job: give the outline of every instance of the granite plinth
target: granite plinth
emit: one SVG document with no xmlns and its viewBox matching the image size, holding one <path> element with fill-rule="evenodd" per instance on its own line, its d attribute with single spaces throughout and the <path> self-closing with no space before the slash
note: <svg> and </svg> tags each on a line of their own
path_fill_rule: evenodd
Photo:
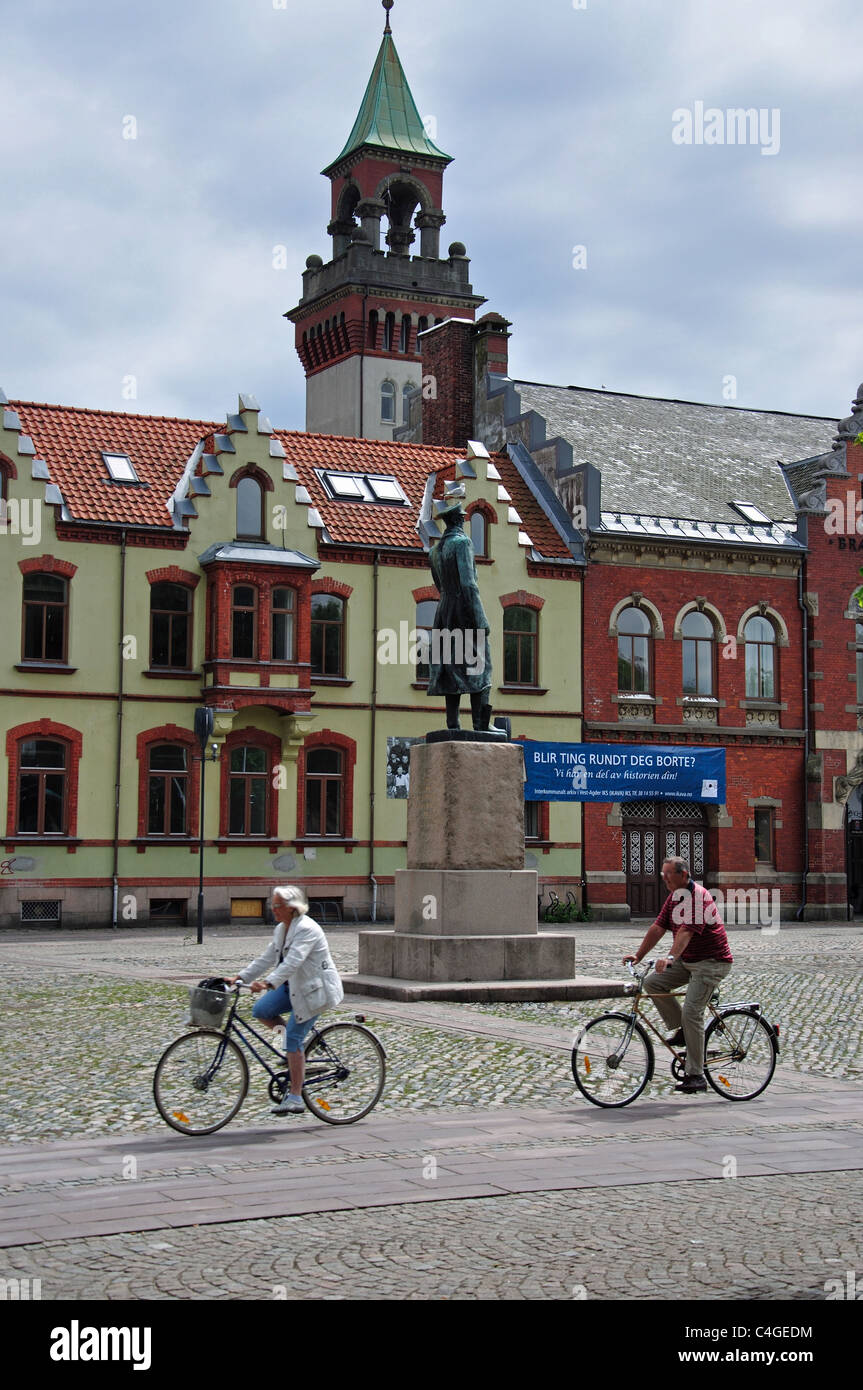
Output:
<svg viewBox="0 0 863 1390">
<path fill-rule="evenodd" d="M 395 932 L 433 936 L 534 935 L 537 930 L 538 875 L 535 870 L 516 870 L 472 869 L 463 870 L 427 869 L 395 870 Z"/>
<path fill-rule="evenodd" d="M 359 933 L 359 956 L 358 971 L 359 975 L 436 983 L 449 982 L 539 980 L 569 980 L 575 975 L 575 943 L 573 937 L 561 935 L 447 936 L 366 931 Z"/>
<path fill-rule="evenodd" d="M 523 752 L 518 744 L 468 740 L 413 745 L 410 756 L 410 793 L 408 801 L 407 864 L 408 869 L 524 870 L 524 831 Z"/>
</svg>

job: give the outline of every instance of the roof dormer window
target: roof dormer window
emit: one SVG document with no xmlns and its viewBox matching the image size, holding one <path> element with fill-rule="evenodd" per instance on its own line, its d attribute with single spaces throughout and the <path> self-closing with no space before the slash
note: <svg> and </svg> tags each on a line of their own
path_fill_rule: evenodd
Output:
<svg viewBox="0 0 863 1390">
<path fill-rule="evenodd" d="M 397 479 L 390 475 L 353 474 L 319 470 L 318 476 L 325 488 L 330 499 L 369 503 L 379 503 L 393 505 L 409 505 L 409 499 Z"/>
<path fill-rule="evenodd" d="M 753 504 L 743 501 L 734 501 L 728 504 L 749 522 L 762 525 L 771 525 L 770 518 L 765 515 L 763 511 Z"/>
<path fill-rule="evenodd" d="M 112 481 L 123 483 L 136 483 L 140 482 L 134 469 L 129 456 L 125 454 L 102 451 L 102 456 Z"/>
</svg>

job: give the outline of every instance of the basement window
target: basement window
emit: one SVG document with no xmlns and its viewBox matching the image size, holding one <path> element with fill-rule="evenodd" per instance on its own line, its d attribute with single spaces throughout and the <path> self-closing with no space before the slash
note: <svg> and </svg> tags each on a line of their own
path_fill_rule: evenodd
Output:
<svg viewBox="0 0 863 1390">
<path fill-rule="evenodd" d="M 138 478 L 128 455 L 124 454 L 102 451 L 102 458 L 105 463 L 112 481 L 124 483 L 139 483 Z"/>
</svg>

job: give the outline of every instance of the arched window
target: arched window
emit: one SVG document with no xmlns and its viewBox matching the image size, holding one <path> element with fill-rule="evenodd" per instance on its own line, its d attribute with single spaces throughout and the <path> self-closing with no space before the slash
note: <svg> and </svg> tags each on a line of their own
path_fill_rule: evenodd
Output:
<svg viewBox="0 0 863 1390">
<path fill-rule="evenodd" d="M 535 609 L 521 606 L 512 606 L 505 609 L 503 634 L 504 638 L 504 684 L 536 686 L 538 667 L 538 614 Z"/>
<path fill-rule="evenodd" d="M 432 632 L 437 605 L 435 600 L 425 600 L 416 605 L 416 621 L 415 625 L 417 634 Z M 429 661 L 430 647 L 418 637 L 417 648 L 417 659 L 415 679 L 418 682 L 428 682 L 430 675 Z"/>
<path fill-rule="evenodd" d="M 305 808 L 305 833 L 309 836 L 323 836 L 344 837 L 343 809 L 344 805 L 344 755 L 342 751 L 334 748 L 313 748 L 306 753 Z"/>
<path fill-rule="evenodd" d="M 25 575 L 23 580 L 22 659 L 29 661 L 56 662 L 65 664 L 67 656 L 68 620 L 68 580 L 55 574 L 37 572 Z"/>
<path fill-rule="evenodd" d="M 272 590 L 271 623 L 271 660 L 292 662 L 294 658 L 294 609 L 295 593 L 291 587 L 279 587 Z"/>
<path fill-rule="evenodd" d="M 369 314 L 368 327 L 368 347 L 374 351 L 377 347 L 377 341 L 379 322 L 379 314 L 377 310 L 371 310 Z"/>
<path fill-rule="evenodd" d="M 381 423 L 395 424 L 395 405 L 396 389 L 394 384 L 390 381 L 384 381 L 381 386 Z"/>
<path fill-rule="evenodd" d="M 188 587 L 171 583 L 158 583 L 152 585 L 150 593 L 151 623 L 150 668 L 189 669 L 191 663 L 190 644 L 192 595 Z"/>
<path fill-rule="evenodd" d="M 386 314 L 384 324 L 383 351 L 392 351 L 395 333 L 395 317 L 394 313 L 390 312 Z"/>
<path fill-rule="evenodd" d="M 683 695 L 712 697 L 715 693 L 715 634 L 711 621 L 703 612 L 693 611 L 685 616 L 681 625 L 683 656 Z"/>
<path fill-rule="evenodd" d="M 311 601 L 311 674 L 326 677 L 344 677 L 344 649 L 345 603 L 343 599 L 331 594 L 313 594 Z"/>
<path fill-rule="evenodd" d="M 228 783 L 228 834 L 240 836 L 264 836 L 267 832 L 269 786 L 267 751 L 263 748 L 246 745 L 231 750 Z"/>
<path fill-rule="evenodd" d="M 402 392 L 402 419 L 404 424 L 407 425 L 410 419 L 410 399 L 415 389 L 412 383 L 409 382 L 404 385 Z"/>
<path fill-rule="evenodd" d="M 487 556 L 488 530 L 488 524 L 487 519 L 481 511 L 477 510 L 470 515 L 470 537 L 474 547 L 475 555 L 483 557 Z"/>
<path fill-rule="evenodd" d="M 258 480 L 252 477 L 245 477 L 240 479 L 237 485 L 237 538 L 245 538 L 262 539 L 264 534 L 263 511 L 263 490 Z"/>
<path fill-rule="evenodd" d="M 61 835 L 66 833 L 68 749 L 64 742 L 43 738 L 27 738 L 19 744 L 16 834 Z"/>
<path fill-rule="evenodd" d="M 419 340 L 419 335 L 428 330 L 428 320 L 427 316 L 420 316 L 418 320 L 417 331 L 417 337 L 415 343 L 415 351 L 418 356 L 422 351 L 422 345 Z"/>
<path fill-rule="evenodd" d="M 402 353 L 407 353 L 408 349 L 411 322 L 409 314 L 403 314 L 401 320 L 399 350 Z"/>
<path fill-rule="evenodd" d="M 182 745 L 160 743 L 150 746 L 148 764 L 148 794 L 147 835 L 189 836 L 189 786 L 188 749 Z"/>
<path fill-rule="evenodd" d="M 750 619 L 744 627 L 745 651 L 745 676 L 746 698 L 775 700 L 777 687 L 775 654 L 776 646 L 776 633 L 770 621 L 761 615 Z"/>
<path fill-rule="evenodd" d="M 618 620 L 618 689 L 620 693 L 649 693 L 651 672 L 650 651 L 651 625 L 645 611 L 631 606 L 621 613 Z"/>
<path fill-rule="evenodd" d="M 257 659 L 257 590 L 252 585 L 235 585 L 232 591 L 232 657 L 236 659 Z"/>
</svg>

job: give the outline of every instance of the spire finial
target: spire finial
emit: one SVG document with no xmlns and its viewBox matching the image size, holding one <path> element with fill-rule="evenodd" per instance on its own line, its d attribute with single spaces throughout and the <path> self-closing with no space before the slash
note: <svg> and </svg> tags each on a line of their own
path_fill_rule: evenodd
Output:
<svg viewBox="0 0 863 1390">
<path fill-rule="evenodd" d="M 392 32 L 390 24 L 390 12 L 394 5 L 394 0 L 382 0 L 382 5 L 386 12 L 386 22 L 384 34 L 391 34 Z"/>
</svg>

